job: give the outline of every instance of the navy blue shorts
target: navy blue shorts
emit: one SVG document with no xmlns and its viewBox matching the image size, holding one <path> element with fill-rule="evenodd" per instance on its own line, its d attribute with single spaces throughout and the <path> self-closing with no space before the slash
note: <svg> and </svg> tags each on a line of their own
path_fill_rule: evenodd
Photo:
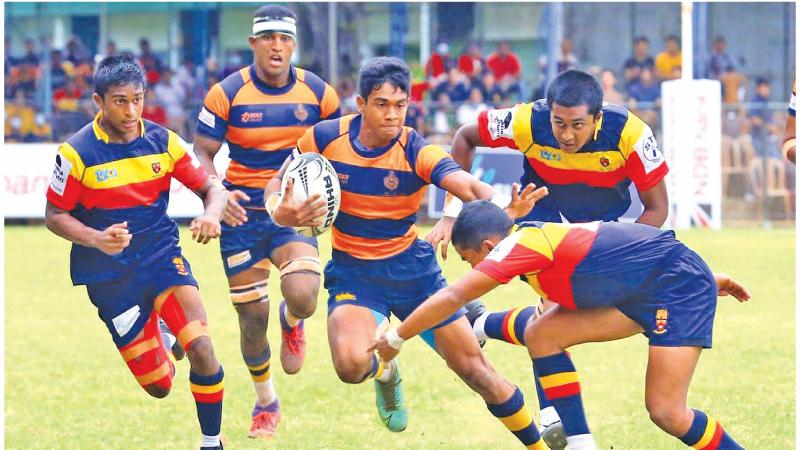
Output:
<svg viewBox="0 0 800 450">
<path fill-rule="evenodd" d="M 637 298 L 616 306 L 622 312 L 644 328 L 644 333 L 649 339 L 649 344 L 655 346 L 697 346 L 711 349 L 713 324 L 717 301 L 717 286 L 713 273 L 700 256 L 690 249 L 684 247 L 666 257 L 660 265 L 666 270 L 661 271 L 645 284 L 641 296 Z"/>
<path fill-rule="evenodd" d="M 181 256 L 180 250 L 177 246 L 175 250 L 145 266 L 141 266 L 130 272 L 122 278 L 102 283 L 90 284 L 86 286 L 89 297 L 98 310 L 98 315 L 106 325 L 113 338 L 115 345 L 119 348 L 129 344 L 142 330 L 153 310 L 155 298 L 170 287 L 188 285 L 198 287 L 197 282 L 193 276 L 189 262 Z"/>
<path fill-rule="evenodd" d="M 408 249 L 397 255 L 381 260 L 365 260 L 354 258 L 341 252 L 334 251 L 334 257 L 326 264 L 324 284 L 329 293 L 328 306 L 328 315 L 339 305 L 351 304 L 368 308 L 386 317 L 392 313 L 401 320 L 405 319 L 422 303 L 429 297 L 447 285 L 436 259 L 435 249 L 428 243 L 418 239 Z M 465 314 L 465 308 L 461 309 L 433 328 L 439 328 L 452 322 Z"/>
<path fill-rule="evenodd" d="M 236 227 L 231 227 L 222 222 L 222 231 L 220 239 L 220 249 L 225 272 L 228 277 L 239 273 L 251 267 L 262 260 L 271 258 L 272 251 L 290 242 L 302 242 L 317 247 L 316 238 L 302 236 L 292 228 L 277 226 L 265 211 L 246 209 L 248 221 Z"/>
</svg>

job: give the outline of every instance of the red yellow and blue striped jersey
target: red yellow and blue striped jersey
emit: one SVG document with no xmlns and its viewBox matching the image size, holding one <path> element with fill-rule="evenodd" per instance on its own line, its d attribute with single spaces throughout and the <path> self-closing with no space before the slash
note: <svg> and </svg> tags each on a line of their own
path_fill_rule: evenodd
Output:
<svg viewBox="0 0 800 450">
<path fill-rule="evenodd" d="M 308 130 L 298 142 L 297 148 L 301 153 L 314 152 L 324 155 L 336 170 L 341 185 L 341 199 L 340 210 L 332 228 L 332 242 L 335 258 L 339 251 L 355 258 L 366 260 L 384 259 L 401 253 L 417 239 L 416 217 L 426 186 L 431 183 L 440 187 L 441 180 L 446 176 L 461 169 L 448 153 L 438 146 L 430 145 L 410 127 L 404 127 L 398 137 L 386 146 L 368 150 L 358 140 L 362 115 L 349 115 L 338 119 L 321 122 Z"/>
<path fill-rule="evenodd" d="M 611 306 L 629 301 L 642 293 L 642 288 L 654 270 L 660 269 L 660 263 L 669 253 L 686 247 L 675 238 L 673 231 L 662 231 L 649 225 L 600 221 L 580 224 L 569 224 L 538 222 L 526 222 L 499 243 L 475 269 L 484 273 L 501 283 L 507 283 L 516 276 L 520 276 L 540 295 L 569 309 Z"/>
<path fill-rule="evenodd" d="M 175 133 L 148 120 L 140 120 L 141 136 L 127 144 L 110 143 L 108 135 L 97 124 L 102 114 L 98 114 L 93 122 L 85 126 L 59 147 L 54 172 L 45 197 L 53 205 L 68 212 L 87 226 L 101 231 L 114 223 L 128 222 L 128 229 L 133 236 L 128 247 L 118 254 L 109 256 L 94 248 L 73 244 L 71 254 L 71 276 L 74 284 L 88 284 L 113 280 L 177 248 L 179 235 L 176 223 L 166 215 L 171 179 L 176 179 L 192 190 L 201 188 L 209 176 L 186 150 Z"/>
<path fill-rule="evenodd" d="M 791 116 L 796 117 L 796 83 L 797 82 L 793 83 L 792 92 L 788 108 L 788 112 Z"/>
<path fill-rule="evenodd" d="M 479 115 L 478 124 L 481 140 L 486 146 L 497 147 L 506 146 L 520 151 L 526 160 L 521 180 L 522 186 L 531 183 L 549 188 L 549 195 L 535 205 L 534 214 L 539 209 L 560 213 L 571 222 L 586 222 L 594 220 L 616 220 L 625 213 L 631 204 L 629 185 L 632 180 L 639 191 L 646 191 L 661 181 L 668 171 L 667 165 L 650 128 L 639 118 L 622 106 L 604 103 L 601 118 L 597 123 L 593 138 L 575 154 L 562 151 L 552 131 L 549 107 L 544 99 L 533 103 L 519 104 L 512 108 L 484 111 Z"/>
<path fill-rule="evenodd" d="M 321 120 L 340 117 L 339 100 L 335 90 L 311 72 L 291 66 L 289 84 L 280 88 L 270 87 L 256 76 L 255 69 L 252 65 L 241 69 L 213 86 L 207 94 L 197 122 L 197 133 L 217 141 L 227 141 L 231 160 L 225 175 L 225 186 L 244 191 L 252 200 L 241 204 L 246 207 L 263 209 L 263 191 L 267 183 L 277 172 L 307 128 Z"/>
</svg>

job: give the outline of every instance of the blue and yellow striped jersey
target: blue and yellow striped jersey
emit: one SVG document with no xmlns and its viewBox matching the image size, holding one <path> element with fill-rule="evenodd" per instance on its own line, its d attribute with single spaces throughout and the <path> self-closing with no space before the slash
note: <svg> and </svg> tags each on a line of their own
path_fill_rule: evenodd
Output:
<svg viewBox="0 0 800 450">
<path fill-rule="evenodd" d="M 127 144 L 110 143 L 108 135 L 97 124 L 102 114 L 98 114 L 93 122 L 85 126 L 59 147 L 53 176 L 46 195 L 49 203 L 67 211 L 90 228 L 102 230 L 113 224 L 127 221 L 129 230 L 133 236 L 129 246 L 117 255 L 109 256 L 96 249 L 73 244 L 71 254 L 71 274 L 74 285 L 110 281 L 175 249 L 178 242 L 177 224 L 166 215 L 171 181 L 173 177 L 192 190 L 202 187 L 208 177 L 198 162 L 192 159 L 175 133 L 152 122 L 140 120 L 141 136 Z"/>
<path fill-rule="evenodd" d="M 207 94 L 197 122 L 197 133 L 217 141 L 227 141 L 231 160 L 225 176 L 225 183 L 229 188 L 243 190 L 252 199 L 242 205 L 251 208 L 263 208 L 263 190 L 268 182 L 277 172 L 305 130 L 321 120 L 340 117 L 339 100 L 333 88 L 312 73 L 299 68 L 290 67 L 290 84 L 280 88 L 270 87 L 255 75 L 255 69 L 252 65 L 232 74 L 212 87 Z"/>
<path fill-rule="evenodd" d="M 462 169 L 442 148 L 429 144 L 410 127 L 404 127 L 399 136 L 387 146 L 375 149 L 366 149 L 358 140 L 361 123 L 361 115 L 349 115 L 338 119 L 321 122 L 308 130 L 298 142 L 297 148 L 301 153 L 314 152 L 322 154 L 331 162 L 339 178 L 342 193 L 340 210 L 332 228 L 332 243 L 335 252 L 342 252 L 356 258 L 370 260 L 383 259 L 400 253 L 407 248 L 417 239 L 416 216 L 426 186 L 431 183 L 438 186 L 446 175 Z"/>
<path fill-rule="evenodd" d="M 622 106 L 604 104 L 601 118 L 597 124 L 593 139 L 576 153 L 568 153 L 561 150 L 551 128 L 550 109 L 545 100 L 539 100 L 533 103 L 519 104 L 512 108 L 485 111 L 479 115 L 478 127 L 483 144 L 493 147 L 507 146 L 519 150 L 526 160 L 521 183 L 548 187 L 549 195 L 537 203 L 529 220 L 549 220 L 560 213 L 571 222 L 586 222 L 596 220 L 616 220 L 630 207 L 631 201 L 628 188 L 632 180 L 639 191 L 646 191 L 660 182 L 669 170 L 650 128 L 639 118 Z"/>
</svg>

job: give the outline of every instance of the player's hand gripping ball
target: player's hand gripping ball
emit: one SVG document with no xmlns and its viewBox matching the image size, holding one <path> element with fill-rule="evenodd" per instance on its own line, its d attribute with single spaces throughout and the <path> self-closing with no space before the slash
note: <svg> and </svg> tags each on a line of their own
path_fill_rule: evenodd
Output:
<svg viewBox="0 0 800 450">
<path fill-rule="evenodd" d="M 341 196 L 340 184 L 335 170 L 328 160 L 320 154 L 312 153 L 304 153 L 295 158 L 288 167 L 282 179 L 281 192 L 286 192 L 286 185 L 289 179 L 293 180 L 292 199 L 297 205 L 316 194 L 320 194 L 325 203 L 325 213 L 319 218 L 323 223 L 315 227 L 295 227 L 296 231 L 305 236 L 315 237 L 327 231 L 333 223 L 339 211 Z"/>
</svg>

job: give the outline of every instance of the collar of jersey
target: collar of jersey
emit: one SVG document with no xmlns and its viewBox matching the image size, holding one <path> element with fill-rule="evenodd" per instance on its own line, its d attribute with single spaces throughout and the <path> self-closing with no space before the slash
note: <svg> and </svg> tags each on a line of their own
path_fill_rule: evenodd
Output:
<svg viewBox="0 0 800 450">
<path fill-rule="evenodd" d="M 289 80 L 288 85 L 278 88 L 270 86 L 263 82 L 257 75 L 255 69 L 255 64 L 250 66 L 250 77 L 257 89 L 262 92 L 269 95 L 280 95 L 289 92 L 295 85 L 297 78 L 295 67 L 290 64 Z"/>
<path fill-rule="evenodd" d="M 398 141 L 402 135 L 403 131 L 388 144 L 384 146 L 371 149 L 369 149 L 362 144 L 358 139 L 361 126 L 361 121 L 362 115 L 360 114 L 354 116 L 349 125 L 349 139 L 352 147 L 357 154 L 366 158 L 372 158 L 380 156 L 384 154 L 392 148 Z"/>
<path fill-rule="evenodd" d="M 109 142 L 109 135 L 99 126 L 99 121 L 102 116 L 102 112 L 98 112 L 93 122 L 93 129 L 96 139 L 101 140 L 108 145 Z M 139 121 L 140 133 L 140 137 L 144 137 L 145 127 L 142 119 L 140 117 Z"/>
</svg>

